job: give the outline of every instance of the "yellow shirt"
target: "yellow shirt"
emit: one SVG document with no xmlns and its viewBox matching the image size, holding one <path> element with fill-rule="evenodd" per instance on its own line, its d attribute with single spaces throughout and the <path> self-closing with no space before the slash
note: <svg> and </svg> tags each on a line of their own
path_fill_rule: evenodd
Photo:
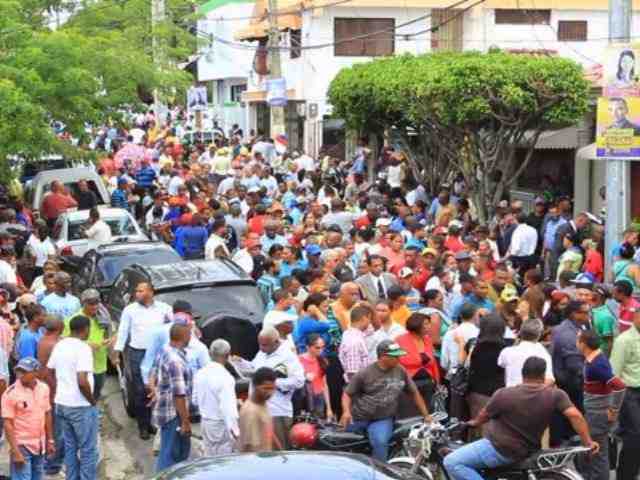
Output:
<svg viewBox="0 0 640 480">
<path fill-rule="evenodd" d="M 402 305 L 402 306 L 392 311 L 390 315 L 391 320 L 396 323 L 403 327 L 406 327 L 406 323 L 412 312 L 407 305 Z"/>
</svg>

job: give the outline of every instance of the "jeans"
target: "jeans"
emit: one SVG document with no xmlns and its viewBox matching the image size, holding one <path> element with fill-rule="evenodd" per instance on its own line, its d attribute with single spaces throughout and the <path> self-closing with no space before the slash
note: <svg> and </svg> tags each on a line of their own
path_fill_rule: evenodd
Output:
<svg viewBox="0 0 640 480">
<path fill-rule="evenodd" d="M 477 471 L 489 468 L 494 468 L 513 463 L 513 461 L 499 453 L 487 439 L 482 439 L 466 445 L 454 451 L 446 456 L 444 460 L 444 467 L 452 480 L 483 480 L 483 477 Z"/>
<path fill-rule="evenodd" d="M 620 434 L 623 443 L 620 455 L 616 478 L 622 480 L 635 479 L 640 471 L 640 389 L 627 387 L 624 399 L 619 416 Z"/>
<path fill-rule="evenodd" d="M 128 367 L 131 373 L 131 380 L 128 386 L 132 393 L 135 404 L 134 405 L 139 431 L 149 431 L 151 424 L 151 410 L 147 405 L 147 394 L 143 380 L 140 367 L 145 355 L 145 350 L 134 349 L 127 346 L 127 359 Z"/>
<path fill-rule="evenodd" d="M 94 380 L 94 384 L 93 395 L 96 401 L 100 400 L 101 396 L 101 392 L 103 388 L 105 382 L 106 372 L 98 374 L 94 373 L 93 376 Z"/>
<path fill-rule="evenodd" d="M 63 425 L 66 474 L 66 480 L 95 480 L 97 476 L 98 450 L 97 446 L 98 424 L 98 412 L 95 406 L 77 407 L 57 406 Z"/>
<path fill-rule="evenodd" d="M 374 421 L 355 421 L 348 427 L 347 431 L 354 432 L 367 432 L 368 438 L 372 448 L 372 456 L 376 459 L 386 463 L 388 458 L 389 442 L 392 436 L 394 423 L 393 418 L 387 418 Z"/>
<path fill-rule="evenodd" d="M 27 449 L 21 446 L 20 450 L 26 462 L 22 466 L 18 467 L 15 463 L 11 462 L 10 467 L 10 478 L 13 480 L 38 480 L 42 479 L 43 471 L 44 455 L 36 455 L 32 453 Z"/>
<path fill-rule="evenodd" d="M 177 430 L 180 425 L 179 417 L 176 416 L 175 418 L 161 426 L 160 433 L 161 438 L 160 449 L 158 456 L 156 467 L 156 472 L 159 472 L 172 466 L 189 458 L 191 445 L 191 437 L 182 435 Z"/>
<path fill-rule="evenodd" d="M 52 456 L 47 456 L 45 459 L 44 469 L 46 473 L 52 475 L 58 473 L 62 467 L 64 459 L 64 445 L 63 422 L 59 412 L 60 410 L 60 406 L 53 404 L 53 423 L 55 447 L 56 451 Z"/>
</svg>

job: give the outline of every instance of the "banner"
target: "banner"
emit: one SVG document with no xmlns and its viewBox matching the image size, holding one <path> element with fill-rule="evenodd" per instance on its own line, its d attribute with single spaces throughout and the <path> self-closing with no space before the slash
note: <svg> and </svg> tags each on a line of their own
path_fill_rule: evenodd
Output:
<svg viewBox="0 0 640 480">
<path fill-rule="evenodd" d="M 598 99 L 597 120 L 597 130 L 596 147 L 597 157 L 610 158 L 640 158 L 640 97 L 614 97 L 608 98 L 602 97 Z"/>
<path fill-rule="evenodd" d="M 612 44 L 605 50 L 604 69 L 604 97 L 636 97 L 640 96 L 640 85 L 639 81 L 640 73 L 640 49 L 638 45 L 624 44 Z"/>
<path fill-rule="evenodd" d="M 640 72 L 640 48 L 631 44 L 613 44 L 608 46 L 605 52 L 603 75 L 604 79 L 603 92 L 604 96 L 598 99 L 597 117 L 596 154 L 597 158 L 622 159 L 640 159 L 640 84 L 639 80 Z"/>
<path fill-rule="evenodd" d="M 188 111 L 192 112 L 199 111 L 205 111 L 208 105 L 207 96 L 207 91 L 206 87 L 191 87 L 187 92 L 187 107 Z"/>
</svg>

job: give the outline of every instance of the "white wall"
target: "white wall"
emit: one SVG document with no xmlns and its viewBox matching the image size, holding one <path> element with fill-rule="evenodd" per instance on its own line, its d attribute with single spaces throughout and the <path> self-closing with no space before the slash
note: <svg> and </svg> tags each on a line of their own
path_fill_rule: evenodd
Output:
<svg viewBox="0 0 640 480">
<path fill-rule="evenodd" d="M 320 49 L 303 50 L 301 58 L 286 61 L 291 64 L 298 63 L 298 72 L 295 78 L 295 88 L 307 102 L 319 103 L 319 117 L 328 113 L 326 102 L 326 93 L 331 81 L 342 68 L 351 66 L 355 63 L 370 61 L 373 57 L 334 57 L 334 46 Z M 303 45 L 314 45 L 334 42 L 334 18 L 396 18 L 396 26 L 429 13 L 427 9 L 403 8 L 398 7 L 390 8 L 333 8 L 314 12 L 307 12 L 304 17 L 302 34 L 303 38 Z M 417 37 L 406 40 L 401 37 L 395 37 L 395 54 L 409 53 L 418 54 L 427 52 L 430 44 L 429 34 L 424 34 Z M 396 34 L 409 34 L 418 32 L 429 28 L 430 22 L 428 18 L 397 29 Z"/>
<path fill-rule="evenodd" d="M 255 42 L 242 42 L 248 48 L 241 48 L 214 41 L 211 49 L 208 44 L 202 45 L 199 51 L 198 68 L 198 81 L 202 82 L 227 78 L 248 78 L 252 69 L 254 51 L 251 47 L 255 46 Z M 246 3 L 234 3 L 226 5 L 209 12 L 206 18 L 198 21 L 198 31 L 213 34 L 217 37 L 237 43 L 233 39 L 234 32 L 248 25 L 249 20 L 239 20 L 227 21 L 214 19 L 227 18 L 247 17 L 253 14 L 253 2 Z"/>
</svg>

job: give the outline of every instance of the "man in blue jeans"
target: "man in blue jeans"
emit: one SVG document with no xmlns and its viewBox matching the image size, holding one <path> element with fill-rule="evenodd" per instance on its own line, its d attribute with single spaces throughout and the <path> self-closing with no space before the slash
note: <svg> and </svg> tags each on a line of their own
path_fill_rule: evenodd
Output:
<svg viewBox="0 0 640 480">
<path fill-rule="evenodd" d="M 158 360 L 150 375 L 150 383 L 156 393 L 152 417 L 152 422 L 160 428 L 160 448 L 155 471 L 159 472 L 177 463 L 187 460 L 190 453 L 191 441 L 190 400 L 193 388 L 193 377 L 187 361 L 185 349 L 191 339 L 191 326 L 188 320 L 179 317 L 175 319 L 170 331 L 170 343 L 160 352 Z"/>
<path fill-rule="evenodd" d="M 7 439 L 10 447 L 11 457 L 10 469 L 12 480 L 40 480 L 43 475 L 44 454 L 54 452 L 55 446 L 52 434 L 52 423 L 49 388 L 45 383 L 38 380 L 37 375 L 40 365 L 34 357 L 25 357 L 19 361 L 15 368 L 17 380 L 5 393 L 2 397 L 2 414 L 4 419 Z"/>
<path fill-rule="evenodd" d="M 383 340 L 377 348 L 378 361 L 356 373 L 345 390 L 342 399 L 343 414 L 340 423 L 351 432 L 366 431 L 372 448 L 373 457 L 381 461 L 387 461 L 389 442 L 393 433 L 394 417 L 397 411 L 400 397 L 403 393 L 411 395 L 418 409 L 428 422 L 430 417 L 424 401 L 414 383 L 403 368 L 399 364 L 399 358 L 407 353 L 391 340 Z"/>
<path fill-rule="evenodd" d="M 565 392 L 558 388 L 545 385 L 546 363 L 542 358 L 531 356 L 525 362 L 522 369 L 523 384 L 497 390 L 477 417 L 467 424 L 472 427 L 478 427 L 488 422 L 484 438 L 461 447 L 445 457 L 444 466 L 452 480 L 484 480 L 479 472 L 484 469 L 491 469 L 521 461 L 540 450 L 543 433 L 548 427 L 554 412 L 562 413 L 580 436 L 584 445 L 597 452 L 600 446 L 591 439 L 588 426 L 580 411 L 574 406 Z"/>
<path fill-rule="evenodd" d="M 91 347 L 86 343 L 89 335 L 90 321 L 86 316 L 78 315 L 69 322 L 70 336 L 58 342 L 53 349 L 47 365 L 49 369 L 54 371 L 57 385 L 54 401 L 56 408 L 56 421 L 61 421 L 64 439 L 64 459 L 67 480 L 95 480 L 97 476 L 98 452 L 97 444 L 98 428 L 98 413 L 93 392 L 93 355 Z"/>
</svg>

